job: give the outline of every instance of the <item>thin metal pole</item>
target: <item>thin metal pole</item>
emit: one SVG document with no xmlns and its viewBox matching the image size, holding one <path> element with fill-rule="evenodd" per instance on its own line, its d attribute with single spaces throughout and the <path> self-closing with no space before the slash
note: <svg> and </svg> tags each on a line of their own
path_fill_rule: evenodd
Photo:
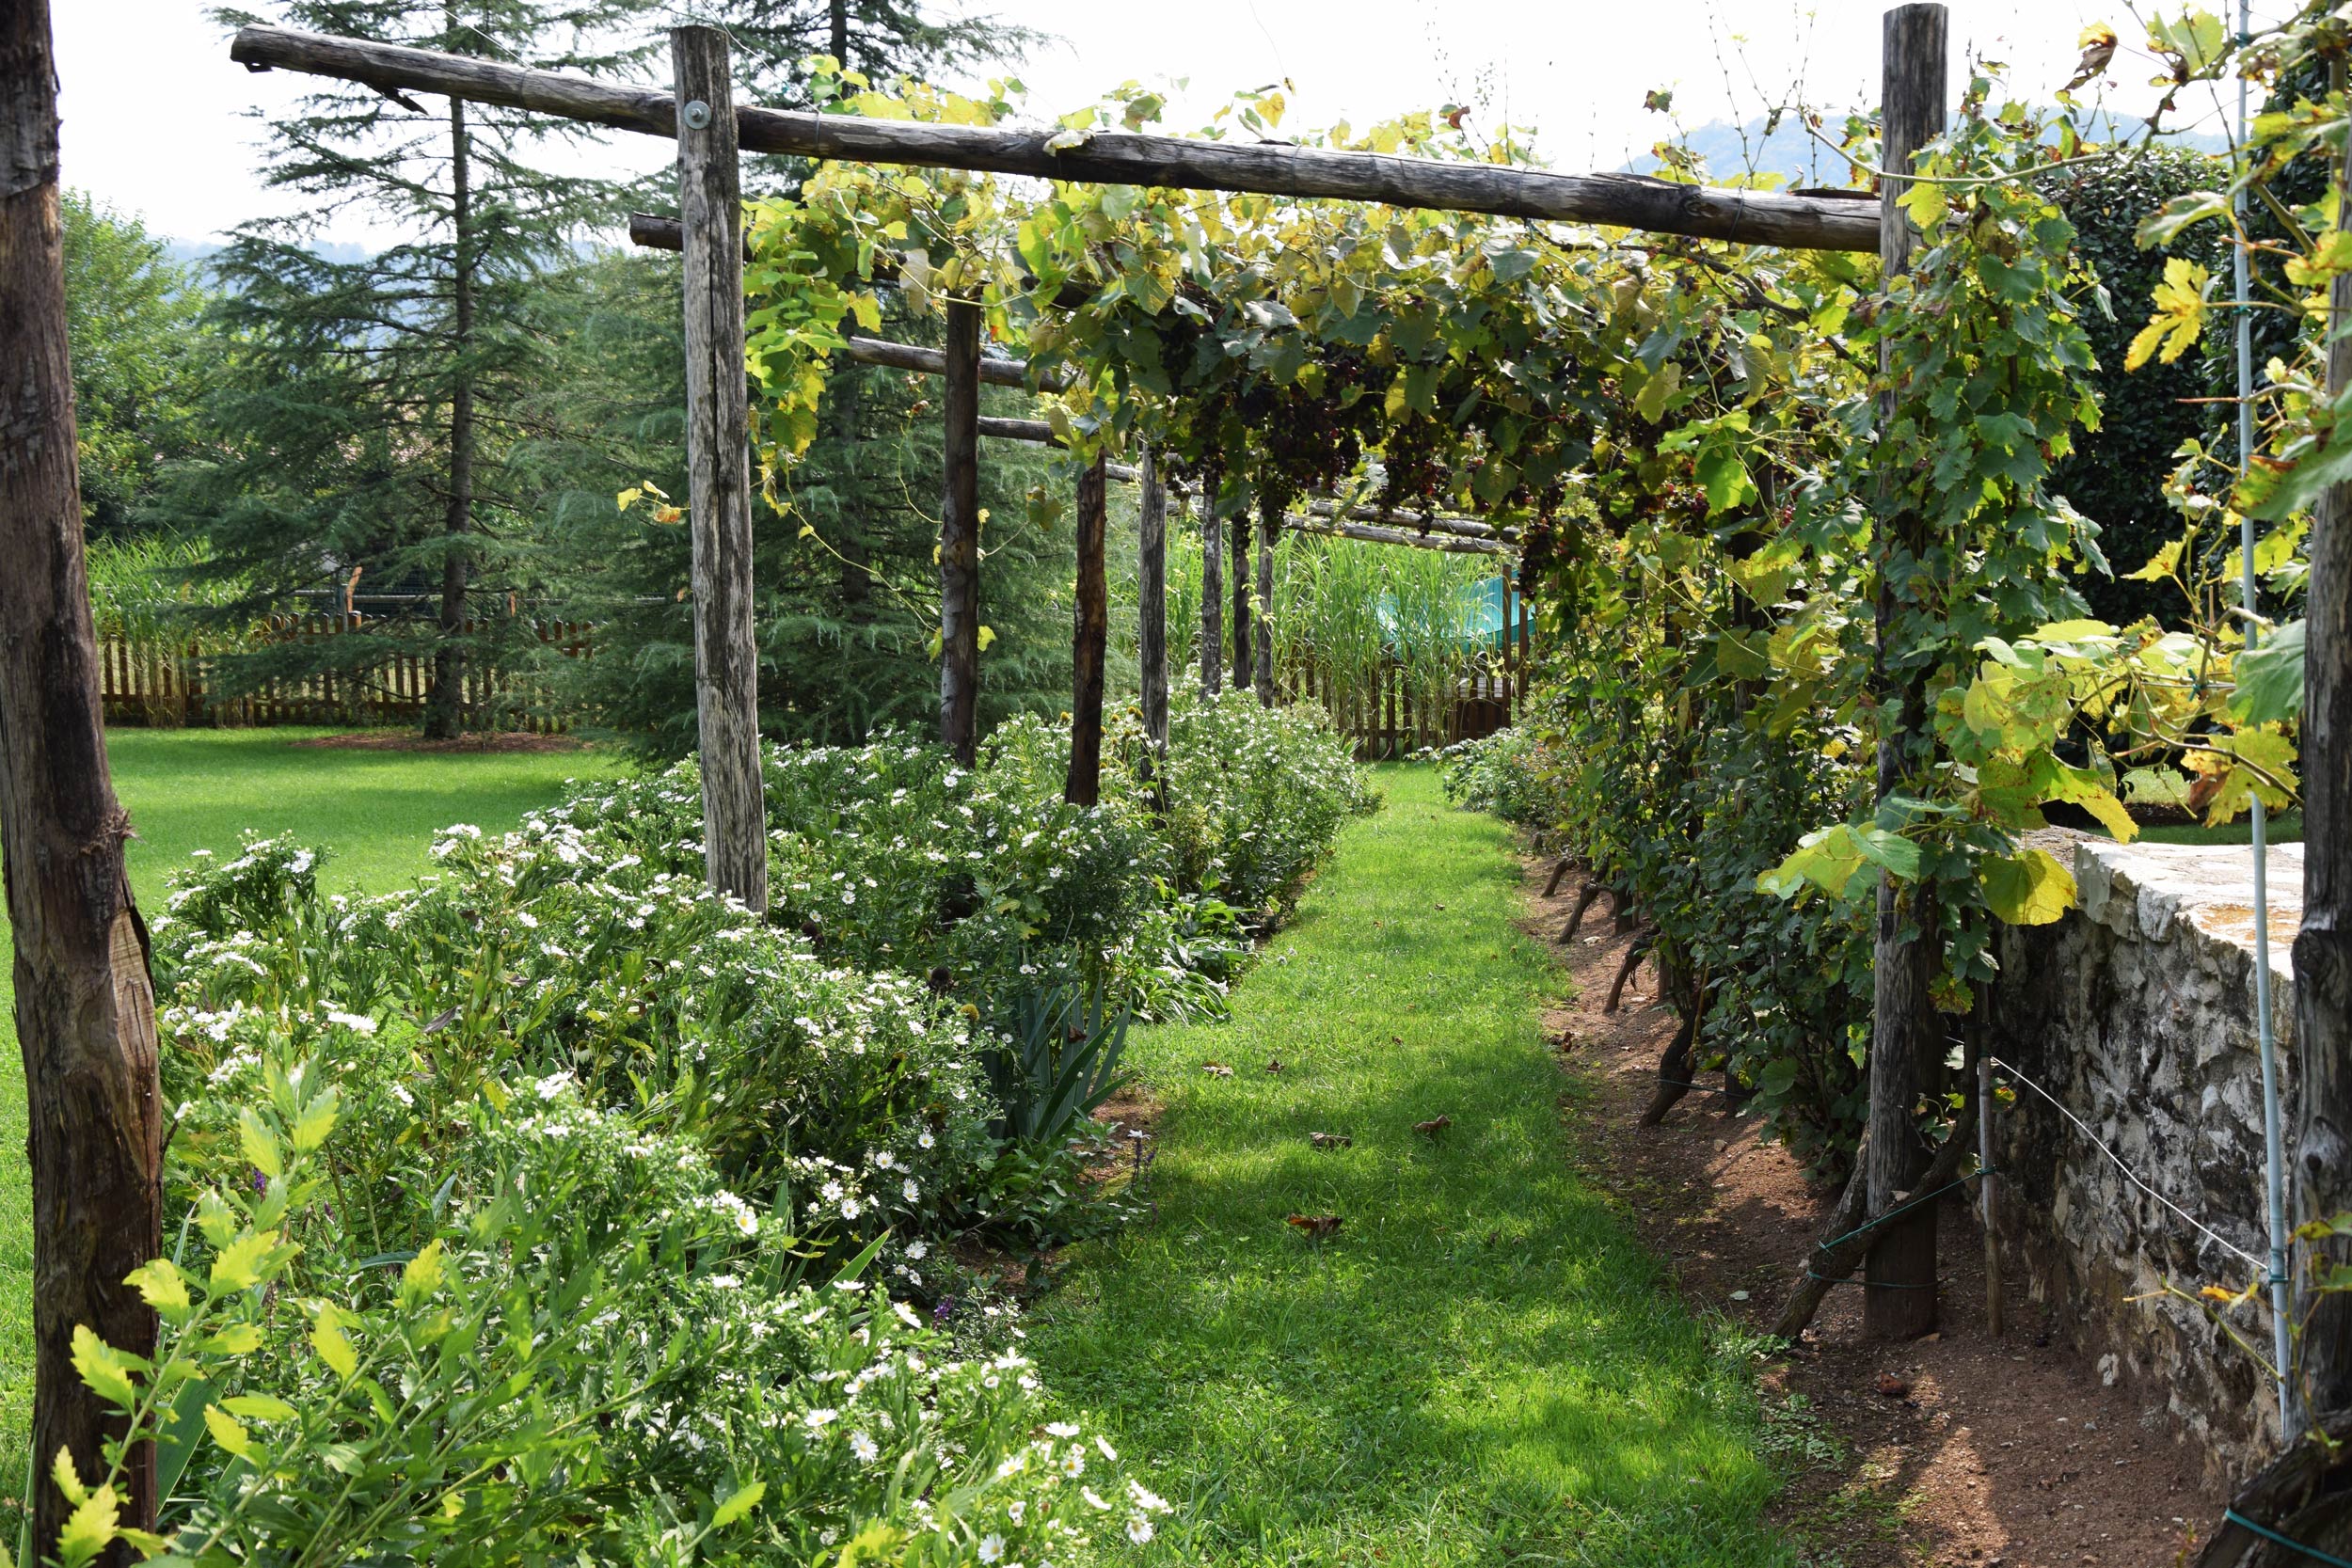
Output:
<svg viewBox="0 0 2352 1568">
<path fill-rule="evenodd" d="M 1979 1102 L 1978 1109 L 1980 1216 L 1985 1256 L 1985 1288 L 1989 1332 L 1996 1338 L 2004 1333 L 2004 1296 L 1995 1227 L 1995 1181 L 1994 1117 L 1995 1104 L 1991 1056 L 1979 1046 L 1977 1066 Z"/>
<path fill-rule="evenodd" d="M 2268 1278 L 2277 1373 L 2276 1392 L 2282 1440 L 2292 1442 L 2300 1429 L 2292 1391 L 2291 1364 L 2292 1346 L 2281 1117 L 2276 1042 L 2272 1018 L 2266 875 L 2266 811 L 2259 796 L 2252 799 L 2249 829 L 2253 887 L 2255 1007 L 2264 1108 L 2268 1243 Z M 2249 263 L 2243 243 L 2233 250 L 2238 459 L 2242 472 L 2249 464 L 2254 448 Z M 2245 647 L 2251 651 L 2257 641 L 2254 520 L 2241 517 L 2241 579 Z M 2237 144 L 2242 150 L 2248 130 L 2249 83 L 2242 72 L 2238 81 Z M 2240 0 L 2240 40 L 2250 37 L 2250 0 Z M 2234 201 L 2241 229 L 2248 210 L 2243 190 Z"/>
</svg>

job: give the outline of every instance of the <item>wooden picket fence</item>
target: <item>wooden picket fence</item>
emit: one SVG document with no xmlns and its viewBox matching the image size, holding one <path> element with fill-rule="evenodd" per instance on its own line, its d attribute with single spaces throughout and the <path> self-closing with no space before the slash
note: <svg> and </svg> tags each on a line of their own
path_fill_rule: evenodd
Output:
<svg viewBox="0 0 2352 1568">
<path fill-rule="evenodd" d="M 383 620 L 356 613 L 309 613 L 266 617 L 247 636 L 166 641 L 101 635 L 103 708 L 107 722 L 166 726 L 201 725 L 230 727 L 295 724 L 402 725 L 421 722 L 432 679 L 432 660 L 426 654 L 397 652 L 368 669 L 285 678 L 233 695 L 218 692 L 212 673 L 215 656 L 273 642 L 311 641 L 365 630 L 381 633 L 389 628 Z M 554 693 L 530 675 L 480 666 L 469 658 L 462 683 L 466 728 L 555 733 L 566 727 L 550 710 Z M 529 624 L 539 641 L 566 657 L 583 657 L 590 649 L 590 626 L 577 621 L 535 621 Z M 463 632 L 473 636 L 491 629 L 490 622 L 468 620 Z"/>
<path fill-rule="evenodd" d="M 1402 664 L 1391 662 L 1383 669 L 1376 691 L 1367 692 L 1359 688 L 1335 689 L 1315 666 L 1303 664 L 1285 669 L 1278 682 L 1279 696 L 1284 702 L 1318 704 L 1324 707 L 1336 729 L 1352 739 L 1359 761 L 1393 760 L 1425 747 L 1440 747 L 1495 733 L 1512 722 L 1519 692 L 1518 672 L 1485 672 L 1454 680 L 1447 696 L 1436 702 L 1417 697 L 1406 681 Z"/>
<path fill-rule="evenodd" d="M 1515 599 L 1512 623 L 1500 649 L 1480 658 L 1472 672 L 1453 681 L 1449 692 L 1435 702 L 1415 696 L 1401 663 L 1392 659 L 1382 670 L 1375 691 L 1337 688 L 1309 660 L 1287 665 L 1277 676 L 1278 696 L 1280 701 L 1320 703 L 1341 733 L 1352 738 L 1359 761 L 1393 760 L 1423 748 L 1438 748 L 1486 736 L 1510 725 L 1520 716 L 1533 653 L 1533 614 L 1523 599 Z"/>
</svg>

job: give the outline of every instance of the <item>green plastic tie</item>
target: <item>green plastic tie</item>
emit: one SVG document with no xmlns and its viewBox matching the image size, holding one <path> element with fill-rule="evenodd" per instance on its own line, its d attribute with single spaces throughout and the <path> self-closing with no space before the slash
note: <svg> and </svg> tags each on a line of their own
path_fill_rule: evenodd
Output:
<svg viewBox="0 0 2352 1568">
<path fill-rule="evenodd" d="M 1984 1177 L 1998 1174 L 1996 1169 L 1987 1168 L 1957 1179 L 1927 1194 L 1913 1199 L 1834 1239 L 1819 1243 L 1816 1251 L 1826 1252 L 1889 1221 L 1913 1209 L 1931 1201 L 1945 1193 Z"/>
<path fill-rule="evenodd" d="M 2254 1521 L 2232 1508 L 2225 1510 L 2225 1519 L 2269 1541 L 2332 1568 L 2352 1568 L 2352 1562 L 2301 1544 Z"/>
</svg>

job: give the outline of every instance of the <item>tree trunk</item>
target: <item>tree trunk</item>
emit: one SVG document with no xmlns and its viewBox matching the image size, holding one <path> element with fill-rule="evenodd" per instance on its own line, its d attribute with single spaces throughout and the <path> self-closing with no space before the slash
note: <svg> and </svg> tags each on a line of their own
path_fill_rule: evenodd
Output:
<svg viewBox="0 0 2352 1568">
<path fill-rule="evenodd" d="M 977 720 L 978 602 L 977 428 L 980 312 L 976 303 L 949 300 L 946 309 L 946 371 L 943 411 L 945 425 L 945 485 L 940 550 L 942 594 L 941 739 L 961 763 L 969 767 L 977 757 Z"/>
<path fill-rule="evenodd" d="M 1165 808 L 1164 761 L 1168 738 L 1168 679 L 1166 617 L 1166 490 L 1159 478 L 1155 454 L 1147 447 L 1143 453 L 1138 515 L 1138 644 L 1140 708 L 1147 750 L 1146 762 L 1156 805 Z"/>
<path fill-rule="evenodd" d="M 831 53 L 844 72 L 851 68 L 850 57 L 849 0 L 830 0 L 830 34 Z"/>
<path fill-rule="evenodd" d="M 1256 574 L 1258 621 L 1255 632 L 1254 685 L 1261 705 L 1269 708 L 1275 706 L 1273 604 L 1275 543 L 1279 528 L 1279 517 L 1268 515 L 1261 521 Z"/>
<path fill-rule="evenodd" d="M 1203 696 L 1214 701 L 1222 690 L 1224 588 L 1223 583 L 1224 545 L 1222 525 L 1207 497 L 1203 499 L 1203 549 L 1200 654 L 1200 684 Z"/>
<path fill-rule="evenodd" d="M 748 394 L 745 366 L 739 173 L 725 34 L 707 26 L 685 26 L 672 30 L 675 102 L 683 123 L 694 103 L 708 106 L 706 125 L 682 124 L 677 151 L 683 232 L 691 546 L 698 724 L 707 877 L 710 888 L 763 911 L 768 901 L 767 832 L 758 727 L 757 658 L 754 616 Z"/>
<path fill-rule="evenodd" d="M 1071 752 L 1064 797 L 1072 805 L 1093 806 L 1099 800 L 1107 630 L 1105 552 L 1107 475 L 1100 454 L 1079 475 L 1076 499 L 1077 527 L 1073 643 L 1073 696 Z"/>
<path fill-rule="evenodd" d="M 1232 630 L 1232 673 L 1237 690 L 1250 682 L 1254 655 L 1251 628 L 1252 569 L 1250 542 L 1253 530 L 1248 515 L 1237 515 L 1231 521 Z"/>
<path fill-rule="evenodd" d="M 444 536 L 437 639 L 422 728 L 427 739 L 453 739 L 464 727 L 466 657 L 463 641 L 468 582 L 468 560 L 463 540 L 470 530 L 476 441 L 471 356 L 474 330 L 475 260 L 472 249 L 469 140 L 464 100 L 452 98 L 449 107 L 452 157 L 453 277 L 453 319 L 451 350 L 453 365 L 450 409 L 449 479 L 444 515 Z M 448 13 L 453 36 L 457 25 L 453 10 Z"/>
<path fill-rule="evenodd" d="M 2352 1210 L 2352 483 L 2328 487 L 2315 510 L 2309 547 L 2306 674 L 2302 762 L 2305 844 L 2303 920 L 2294 946 L 2296 1076 L 2300 1096 L 2295 1150 L 2297 1224 L 2328 1220 Z M 2311 1422 L 2322 1423 L 2352 1412 L 2352 1292 L 2314 1293 L 2306 1289 L 2297 1309 L 2304 1322 L 2299 1368 Z M 2331 287 L 2328 385 L 2332 395 L 2352 384 L 2352 277 L 2338 276 Z M 2352 1263 L 2352 1237 L 2305 1243 L 2307 1263 L 2323 1268 Z M 2352 187 L 2352 150 L 2348 150 L 2342 186 Z M 2344 214 L 2339 226 L 2352 228 L 2352 214 Z"/>
<path fill-rule="evenodd" d="M 31 1442 L 39 1471 L 28 1502 L 37 1554 L 47 1556 L 71 1511 L 47 1474 L 61 1449 L 89 1481 L 101 1474 L 101 1438 L 113 1423 L 72 1367 L 71 1336 L 84 1324 L 119 1350 L 151 1356 L 157 1321 L 123 1278 L 158 1252 L 162 1126 L 155 1019 L 145 928 L 133 901 L 121 854 L 129 822 L 111 791 L 85 561 L 63 278 L 55 87 L 48 0 L 16 0 L 0 8 L 0 843 L 14 947 L 14 1014 L 27 1085 L 33 1240 L 34 1408 Z M 142 1444 L 128 1465 L 121 1523 L 151 1528 L 156 1510 L 152 1448 Z"/>
<path fill-rule="evenodd" d="M 1915 1127 L 1915 1104 L 1944 1050 L 1930 989 L 1942 958 L 1934 902 L 1924 885 L 1904 893 L 1881 873 L 1877 895 L 1867 1186 L 1870 1212 L 1884 1212 L 1915 1184 L 1930 1155 Z M 1941 133 L 1946 112 L 1947 12 L 1941 4 L 1910 4 L 1888 11 L 1883 19 L 1881 253 L 1883 272 L 1889 279 L 1908 270 L 1914 234 L 1899 200 L 1913 153 Z M 1931 762 L 1933 739 L 1920 676 L 1890 668 L 1887 643 L 1901 605 L 1895 571 L 1925 544 L 1925 519 L 1907 513 L 1880 521 L 1886 541 L 1878 553 L 1876 682 L 1883 727 L 1878 752 L 1877 798 L 1883 800 Z M 1863 1329 L 1871 1338 L 1910 1338 L 1933 1329 L 1937 1313 L 1934 1205 L 1921 1205 L 1879 1230 L 1867 1260 Z M 1883 350 L 1881 374 L 1891 384 L 1905 372 Z M 1882 420 L 1891 418 L 1896 396 L 1890 389 L 1882 399 Z"/>
</svg>

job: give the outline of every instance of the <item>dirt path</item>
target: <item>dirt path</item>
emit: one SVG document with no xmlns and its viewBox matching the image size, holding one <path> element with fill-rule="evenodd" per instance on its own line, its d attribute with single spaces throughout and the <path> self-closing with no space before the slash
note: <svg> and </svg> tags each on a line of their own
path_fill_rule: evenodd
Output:
<svg viewBox="0 0 2352 1568">
<path fill-rule="evenodd" d="M 1778 1445 L 1805 1467 L 1782 1502 L 1791 1525 L 1814 1537 L 1822 1568 L 1934 1564 L 2039 1568 L 2089 1564 L 2153 1568 L 2192 1560 L 2194 1529 L 2219 1514 L 2220 1498 L 2202 1481 L 2198 1453 L 2177 1439 L 2160 1395 L 2103 1384 L 2062 1322 L 2035 1303 L 2012 1303 L 2007 1335 L 1996 1341 L 1985 1330 L 1979 1227 L 1957 1200 L 1941 1216 L 1946 1273 L 1942 1333 L 1911 1344 L 1866 1343 L 1860 1337 L 1859 1291 L 1837 1289 L 1804 1344 L 1765 1371 Z M 1546 1020 L 1573 1086 L 1562 1099 L 1590 1180 L 1614 1194 L 1694 1308 L 1725 1313 L 1761 1333 L 1779 1306 L 1794 1266 L 1817 1236 L 1835 1194 L 1810 1192 L 1791 1156 L 1756 1139 L 1756 1117 L 1737 1116 L 1720 1095 L 1689 1095 L 1657 1129 L 1636 1127 L 1677 1017 L 1657 996 L 1654 970 L 1638 972 L 1616 1016 L 1600 1009 L 1628 943 L 1597 903 L 1573 944 L 1556 946 L 1582 878 L 1572 871 L 1553 899 L 1541 896 L 1550 863 L 1529 862 L 1524 927 L 1561 958 L 1576 983 L 1574 1001 Z"/>
</svg>

